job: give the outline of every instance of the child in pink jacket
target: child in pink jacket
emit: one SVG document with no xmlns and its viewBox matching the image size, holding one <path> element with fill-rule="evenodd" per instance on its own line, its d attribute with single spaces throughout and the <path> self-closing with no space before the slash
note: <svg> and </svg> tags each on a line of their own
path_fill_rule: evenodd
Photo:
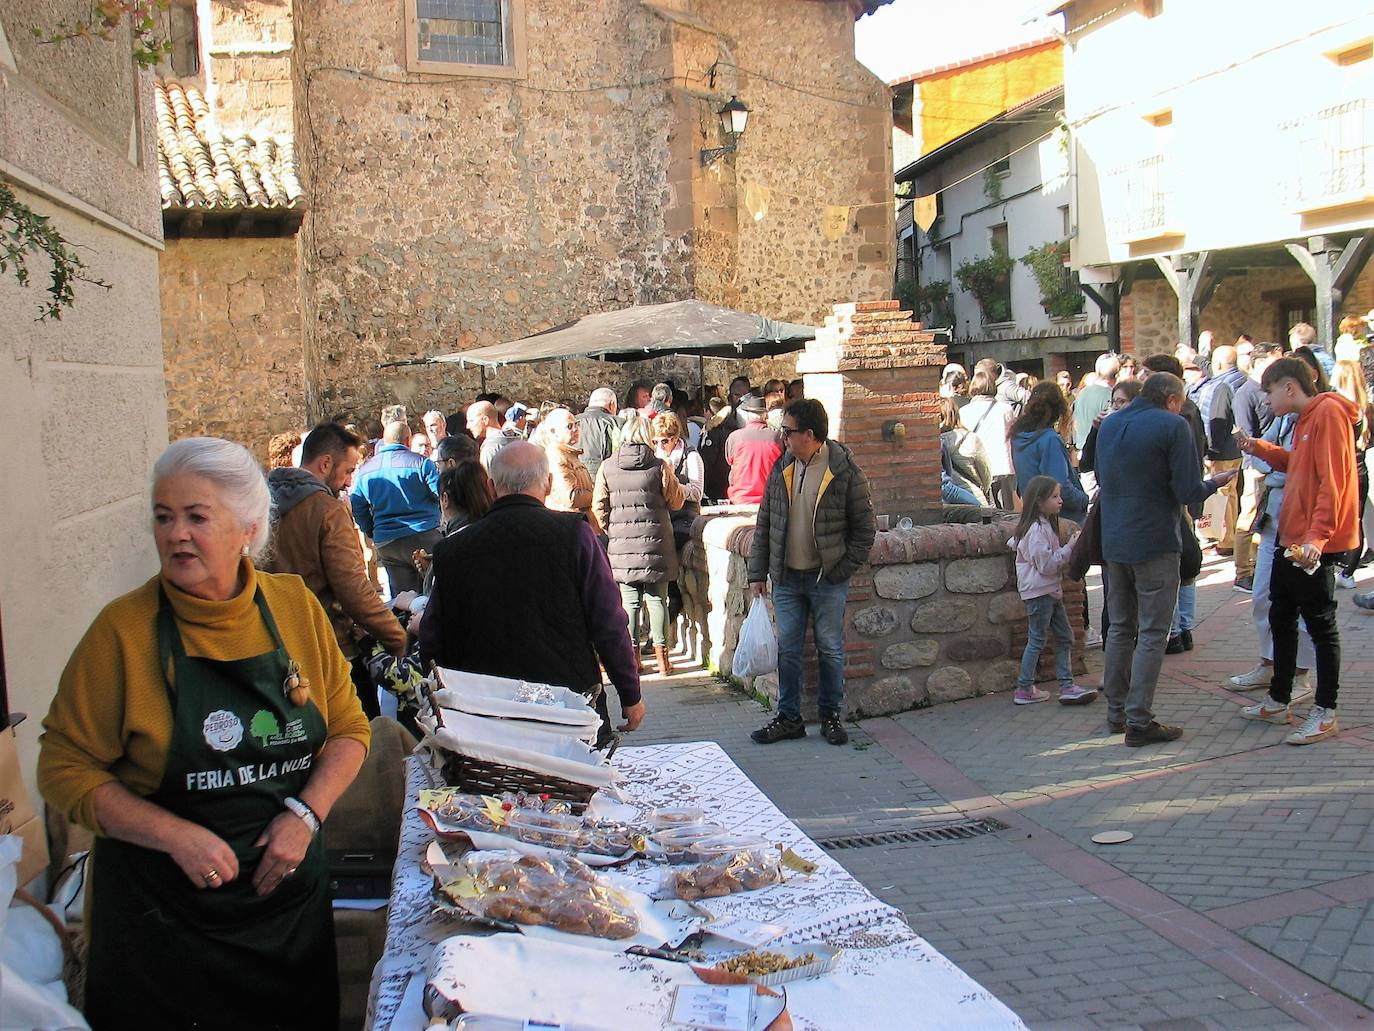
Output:
<svg viewBox="0 0 1374 1031">
<path fill-rule="evenodd" d="M 1081 705 L 1094 701 L 1098 692 L 1074 684 L 1071 671 L 1071 631 L 1063 599 L 1061 575 L 1072 551 L 1073 541 L 1060 546 L 1058 516 L 1063 505 L 1060 484 L 1050 476 L 1034 476 L 1024 491 L 1021 519 L 1008 545 L 1015 550 L 1018 591 L 1025 604 L 1028 618 L 1027 643 L 1023 654 L 1014 701 L 1018 706 L 1047 700 L 1051 695 L 1035 686 L 1036 668 L 1050 629 L 1054 630 L 1056 641 L 1055 655 L 1060 704 Z"/>
</svg>

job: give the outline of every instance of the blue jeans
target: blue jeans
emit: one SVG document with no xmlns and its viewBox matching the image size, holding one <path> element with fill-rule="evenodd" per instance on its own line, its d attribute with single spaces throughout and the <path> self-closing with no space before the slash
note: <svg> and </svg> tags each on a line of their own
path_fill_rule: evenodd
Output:
<svg viewBox="0 0 1374 1031">
<path fill-rule="evenodd" d="M 1072 634 L 1063 600 L 1049 595 L 1024 601 L 1028 618 L 1027 643 L 1023 653 L 1017 688 L 1028 690 L 1033 687 L 1039 658 L 1051 629 L 1055 633 L 1056 647 L 1055 663 L 1057 677 L 1061 690 L 1073 686 L 1071 663 Z"/>
<path fill-rule="evenodd" d="M 970 505 L 978 506 L 979 502 L 971 492 L 945 477 L 941 482 L 942 500 L 944 504 Z"/>
<path fill-rule="evenodd" d="M 1196 625 L 1196 585 L 1192 583 L 1180 585 L 1175 610 L 1171 624 L 1170 637 L 1178 636 L 1181 631 L 1194 629 Z"/>
<path fill-rule="evenodd" d="M 779 715 L 800 720 L 803 679 L 803 652 L 808 616 L 811 621 L 819 665 L 818 705 L 821 716 L 842 715 L 844 700 L 844 618 L 849 582 L 831 583 L 823 579 L 818 570 L 804 571 L 785 570 L 782 582 L 773 584 L 773 605 L 779 640 Z"/>
</svg>

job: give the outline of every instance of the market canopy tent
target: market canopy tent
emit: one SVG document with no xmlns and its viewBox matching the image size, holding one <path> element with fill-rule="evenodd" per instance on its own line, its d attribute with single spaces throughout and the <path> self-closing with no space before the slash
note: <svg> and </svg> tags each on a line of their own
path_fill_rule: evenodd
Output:
<svg viewBox="0 0 1374 1031">
<path fill-rule="evenodd" d="M 420 359 L 383 363 L 380 367 L 435 363 L 495 368 L 511 364 L 583 358 L 620 362 L 638 361 L 673 354 L 740 359 L 766 357 L 801 350 L 816 334 L 816 327 L 787 323 L 694 300 L 686 300 L 652 305 L 638 305 L 616 311 L 590 315 L 534 335 L 494 345 Z"/>
</svg>

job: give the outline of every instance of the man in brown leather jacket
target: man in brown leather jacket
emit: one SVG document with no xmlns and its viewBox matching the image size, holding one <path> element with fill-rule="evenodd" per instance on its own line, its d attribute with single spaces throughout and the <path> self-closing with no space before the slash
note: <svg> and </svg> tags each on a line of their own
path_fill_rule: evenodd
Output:
<svg viewBox="0 0 1374 1031">
<path fill-rule="evenodd" d="M 341 425 L 325 422 L 311 431 L 302 444 L 301 467 L 273 469 L 268 481 L 273 497 L 276 522 L 271 553 L 264 567 L 271 572 L 297 573 L 317 596 L 331 620 L 340 647 L 352 666 L 354 683 L 369 718 L 379 715 L 377 693 L 357 642 L 362 633 L 370 634 L 398 660 L 407 653 L 407 633 L 369 581 L 357 531 L 348 504 L 339 500 L 339 492 L 347 490 L 360 458 L 362 439 Z"/>
</svg>

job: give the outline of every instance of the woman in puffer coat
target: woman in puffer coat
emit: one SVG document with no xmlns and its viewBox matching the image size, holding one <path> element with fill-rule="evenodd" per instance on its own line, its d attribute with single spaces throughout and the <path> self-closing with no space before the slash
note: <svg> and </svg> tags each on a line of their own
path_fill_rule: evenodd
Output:
<svg viewBox="0 0 1374 1031">
<path fill-rule="evenodd" d="M 673 467 L 655 456 L 649 420 L 634 415 L 626 422 L 618 449 L 605 460 L 597 473 L 592 508 L 609 538 L 608 553 L 612 571 L 619 586 L 632 638 L 636 636 L 640 604 L 648 609 L 651 638 L 659 674 L 672 673 L 666 642 L 668 584 L 678 578 L 679 566 L 670 514 L 683 506 L 683 493 Z"/>
</svg>

